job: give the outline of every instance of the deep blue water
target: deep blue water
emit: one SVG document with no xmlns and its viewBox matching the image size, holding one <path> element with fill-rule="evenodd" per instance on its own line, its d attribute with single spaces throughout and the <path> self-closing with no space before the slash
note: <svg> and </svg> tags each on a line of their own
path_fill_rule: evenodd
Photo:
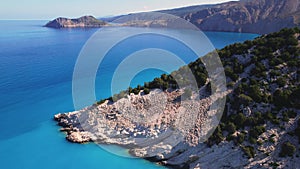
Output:
<svg viewBox="0 0 300 169">
<path fill-rule="evenodd" d="M 72 74 L 78 55 L 86 41 L 98 30 L 96 29 L 65 29 L 59 30 L 41 27 L 47 21 L 0 21 L 0 138 L 0 168 L 9 169 L 61 168 L 70 168 L 74 169 L 85 168 L 110 169 L 125 168 L 162 168 L 144 160 L 119 157 L 109 153 L 94 144 L 77 145 L 66 142 L 64 138 L 64 134 L 59 132 L 59 128 L 52 119 L 53 115 L 61 112 L 65 112 L 74 110 L 72 99 Z M 96 91 L 97 99 L 104 98 L 110 96 L 110 82 L 113 70 L 131 49 L 121 44 L 103 61 L 102 69 L 99 72 L 96 82 Z M 168 39 L 148 35 L 146 42 L 141 45 L 139 37 L 129 43 L 133 46 L 144 45 L 153 47 L 163 45 L 168 49 L 173 49 L 179 55 L 187 62 L 195 60 L 188 55 L 184 56 L 189 51 Z M 246 40 L 252 39 L 258 36 L 254 34 L 222 33 L 223 32 L 207 32 L 206 34 L 216 48 L 221 48 L 229 44 Z M 163 72 L 155 69 L 142 72 L 132 81 L 131 85 L 135 86 L 144 82 L 149 81 Z M 86 105 L 93 104 L 90 102 L 86 103 Z M 155 39 L 155 43 L 151 42 Z M 109 33 L 106 38 L 109 38 Z"/>
</svg>

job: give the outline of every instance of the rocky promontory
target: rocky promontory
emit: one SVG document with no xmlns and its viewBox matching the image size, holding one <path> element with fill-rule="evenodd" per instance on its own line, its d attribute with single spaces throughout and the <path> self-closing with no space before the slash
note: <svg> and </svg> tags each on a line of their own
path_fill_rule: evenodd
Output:
<svg viewBox="0 0 300 169">
<path fill-rule="evenodd" d="M 187 65 L 168 75 L 163 75 L 144 85 L 128 89 L 124 92 L 85 108 L 77 111 L 54 115 L 55 119 L 61 127 L 61 131 L 66 132 L 68 141 L 78 143 L 93 142 L 101 144 L 114 144 L 126 147 L 133 156 L 140 157 L 173 168 L 207 169 L 212 168 L 300 168 L 299 160 L 300 156 L 299 144 L 300 140 L 300 29 L 294 29 L 284 29 L 279 32 L 259 37 L 252 41 L 230 45 L 217 52 L 224 66 L 224 71 L 226 75 L 227 87 L 226 91 L 212 92 L 219 85 L 212 83 L 211 78 L 207 76 L 202 60 L 211 59 L 209 54 L 193 62 L 188 65 L 196 77 L 199 89 L 195 91 L 188 88 L 179 88 L 172 77 L 176 77 L 184 81 L 185 74 L 179 74 L 187 70 Z M 218 107 L 214 105 L 219 99 L 226 97 L 225 109 L 221 117 L 215 115 Z M 209 137 L 203 140 L 204 134 L 210 132 Z M 215 69 L 217 75 L 221 73 Z M 217 128 L 212 128 L 213 124 Z"/>
<path fill-rule="evenodd" d="M 99 20 L 92 16 L 84 16 L 76 19 L 72 19 L 60 17 L 53 20 L 49 22 L 45 25 L 45 27 L 58 28 L 97 28 L 102 27 L 106 25 L 107 25 L 107 23 L 103 21 Z"/>
</svg>

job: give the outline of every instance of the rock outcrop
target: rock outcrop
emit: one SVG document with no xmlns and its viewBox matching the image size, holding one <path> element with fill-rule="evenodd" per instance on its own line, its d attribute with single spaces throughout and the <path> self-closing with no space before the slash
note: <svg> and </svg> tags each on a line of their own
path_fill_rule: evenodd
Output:
<svg viewBox="0 0 300 169">
<path fill-rule="evenodd" d="M 109 144 L 116 144 L 124 146 L 134 144 L 138 145 L 140 150 L 144 147 L 148 147 L 155 144 L 150 141 L 148 146 L 144 143 L 139 143 L 137 138 L 144 139 L 143 141 L 148 141 L 152 138 L 157 138 L 161 137 L 161 140 L 166 140 L 171 134 L 175 135 L 175 132 L 179 132 L 178 137 L 178 142 L 184 141 L 183 138 L 191 144 L 198 144 L 197 140 L 190 139 L 197 131 L 193 131 L 193 133 L 188 133 L 189 128 L 185 128 L 186 126 L 195 125 L 200 129 L 202 123 L 208 118 L 206 113 L 213 100 L 213 97 L 204 98 L 200 101 L 192 99 L 185 100 L 180 102 L 178 99 L 183 93 L 181 90 L 169 92 L 165 92 L 158 90 L 151 91 L 149 95 L 136 95 L 132 94 L 113 103 L 107 101 L 99 105 L 94 105 L 78 111 L 55 115 L 54 118 L 62 128 L 61 131 L 67 132 L 67 139 L 72 142 L 81 143 L 93 141 Z M 189 120 L 189 115 L 194 117 L 195 124 L 193 120 Z M 178 143 L 174 143 L 171 147 Z M 196 97 L 196 95 L 191 97 Z M 189 127 L 193 128 L 194 126 Z"/>
<path fill-rule="evenodd" d="M 62 18 L 62 17 L 57 18 L 52 21 L 48 22 L 45 26 L 47 27 L 56 28 L 97 28 L 105 26 L 107 23 L 103 21 L 99 20 L 92 16 L 85 16 L 75 19 Z"/>
<path fill-rule="evenodd" d="M 209 167 L 210 163 L 205 161 L 212 157 L 222 157 L 221 162 L 224 158 L 224 153 L 228 154 L 228 158 L 225 158 L 226 162 L 214 164 L 215 168 L 226 164 L 237 167 L 241 167 L 242 151 L 237 148 L 231 152 L 233 145 L 216 146 L 210 149 L 205 143 L 198 144 L 198 140 L 193 139 L 210 129 L 202 125 L 207 121 L 214 111 L 209 110 L 210 106 L 215 99 L 228 94 L 227 92 L 204 98 L 197 100 L 197 94 L 193 94 L 190 99 L 179 101 L 177 100 L 183 93 L 182 89 L 169 92 L 163 91 L 157 89 L 152 91 L 147 95 L 140 94 L 136 95 L 132 94 L 113 103 L 107 101 L 99 105 L 94 105 L 78 111 L 55 115 L 54 118 L 62 128 L 60 130 L 67 133 L 66 139 L 71 142 L 78 143 L 85 143 L 91 141 L 102 144 L 114 144 L 128 148 L 130 153 L 134 156 L 139 157 L 173 167 L 180 167 L 188 166 L 192 163 L 199 160 Z M 238 161 L 232 161 L 230 158 L 240 159 Z M 205 95 L 206 91 L 204 89 L 201 95 Z M 192 113 L 196 111 L 197 117 Z M 199 129 L 203 130 L 194 130 L 195 127 Z M 248 160 L 244 160 L 244 164 Z"/>
</svg>

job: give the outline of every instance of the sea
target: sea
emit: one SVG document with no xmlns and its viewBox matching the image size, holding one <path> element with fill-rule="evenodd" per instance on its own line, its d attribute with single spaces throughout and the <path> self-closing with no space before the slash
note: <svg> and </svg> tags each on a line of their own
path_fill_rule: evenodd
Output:
<svg viewBox="0 0 300 169">
<path fill-rule="evenodd" d="M 72 80 L 74 68 L 81 51 L 88 40 L 99 29 L 55 29 L 42 27 L 48 21 L 38 20 L 0 20 L 0 27 L 0 168 L 5 169 L 76 169 L 154 169 L 165 168 L 142 159 L 117 156 L 107 151 L 100 146 L 92 143 L 86 144 L 76 144 L 67 142 L 64 133 L 60 132 L 53 118 L 56 113 L 73 111 L 79 107 L 74 107 L 72 93 Z M 105 57 L 97 73 L 95 95 L 97 100 L 109 97 L 113 94 L 110 89 L 110 85 L 114 70 L 132 46 L 141 45 L 139 36 L 124 45 L 120 44 L 116 50 Z M 227 45 L 253 39 L 259 36 L 258 34 L 218 32 L 204 32 L 216 49 L 221 49 Z M 152 44 L 165 46 L 175 51 L 187 63 L 192 61 L 196 58 L 187 56 L 187 50 L 183 47 L 167 38 L 156 37 L 150 34 L 146 36 L 147 41 L 143 45 L 148 46 Z M 156 69 L 148 69 L 137 74 L 129 84 L 133 87 L 160 76 L 164 71 Z M 103 39 L 109 41 L 111 35 L 121 33 L 119 28 L 106 28 L 109 33 L 103 35 Z M 126 154 L 127 150 L 114 146 L 110 147 L 115 150 Z M 89 100 L 82 104 L 82 107 L 90 105 L 95 102 Z M 173 67 L 174 71 L 179 67 Z M 122 84 L 122 78 L 118 83 Z"/>
</svg>

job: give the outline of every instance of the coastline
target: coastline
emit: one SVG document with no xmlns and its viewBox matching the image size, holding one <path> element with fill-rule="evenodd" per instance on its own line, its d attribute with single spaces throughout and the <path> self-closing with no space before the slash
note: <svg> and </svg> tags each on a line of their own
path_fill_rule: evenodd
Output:
<svg viewBox="0 0 300 169">
<path fill-rule="evenodd" d="M 214 155 L 218 156 L 228 151 L 232 147 L 225 146 L 224 148 L 220 147 L 211 148 L 204 144 L 198 144 L 187 139 L 188 138 L 194 135 L 189 135 L 185 136 L 173 134 L 173 131 L 163 130 L 160 135 L 151 129 L 151 128 L 145 132 L 145 130 L 138 130 L 130 132 L 130 123 L 123 123 L 127 119 L 120 120 L 123 113 L 117 115 L 117 111 L 124 111 L 119 103 L 129 102 L 123 107 L 128 107 L 128 104 L 133 104 L 142 100 L 148 100 L 143 97 L 151 97 L 147 99 L 154 100 L 151 96 L 156 96 L 158 101 L 163 100 L 165 94 L 172 98 L 170 101 L 175 101 L 173 100 L 184 93 L 176 90 L 170 93 L 157 90 L 153 90 L 147 95 L 142 95 L 143 90 L 137 95 L 132 94 L 113 103 L 106 101 L 99 105 L 93 105 L 82 110 L 68 113 L 55 115 L 54 118 L 62 128 L 61 130 L 67 133 L 66 139 L 71 142 L 78 143 L 94 142 L 95 144 L 116 145 L 123 148 L 128 149 L 128 153 L 132 156 L 142 158 L 146 160 L 166 167 L 175 169 L 178 168 L 185 168 L 200 159 L 194 155 L 193 151 L 197 150 L 200 146 L 203 152 L 207 151 L 209 155 L 214 151 L 221 151 Z M 101 130 L 104 125 L 87 126 L 87 123 L 91 124 L 96 121 L 92 112 L 94 112 L 99 110 L 100 114 L 104 113 L 104 115 L 100 115 L 97 113 L 98 120 L 100 116 L 101 121 L 96 124 L 111 125 L 112 121 L 116 121 L 118 118 L 118 122 L 112 126 L 104 126 L 105 130 Z M 106 129 L 109 128 L 114 128 L 120 125 L 129 126 L 128 132 L 124 130 L 118 132 L 118 129 L 114 130 Z M 204 97 L 202 101 L 208 107 L 203 107 L 203 112 L 207 111 L 210 104 L 208 99 Z M 82 116 L 89 117 L 88 119 L 94 119 L 91 121 L 82 121 Z M 241 151 L 237 151 L 235 154 L 236 158 L 243 155 Z M 140 141 L 138 140 L 138 136 L 142 134 L 144 138 Z M 136 105 L 142 107 L 149 103 L 143 101 L 143 105 Z M 112 114 L 110 110 L 115 110 L 116 114 Z M 96 129 L 101 132 L 99 133 L 95 132 Z M 135 127 L 146 129 L 141 126 Z M 179 157 L 186 153 L 183 158 Z M 151 104 L 158 104 L 156 101 Z M 144 111 L 139 108 L 139 112 Z M 164 114 L 168 113 L 168 111 L 162 113 Z M 132 115 L 136 116 L 137 114 L 133 113 Z M 230 161 L 229 159 L 225 159 L 225 161 Z M 210 159 L 203 158 L 207 161 Z M 192 97 L 196 97 L 195 93 Z M 95 133 L 91 133 L 90 131 L 94 131 Z M 177 157 L 179 159 L 174 161 Z M 185 102 L 191 101 L 190 99 Z M 111 107 L 115 105 L 117 107 Z M 84 130 L 88 128 L 88 131 Z M 108 108 L 103 110 L 103 108 Z"/>
<path fill-rule="evenodd" d="M 128 89 L 130 95 L 117 95 L 109 100 L 101 101 L 94 105 L 77 111 L 55 115 L 55 119 L 67 134 L 67 139 L 72 142 L 81 143 L 92 141 L 102 144 L 114 144 L 128 148 L 131 155 L 172 168 L 190 168 L 194 169 L 205 168 L 222 168 L 226 167 L 237 168 L 258 168 L 271 167 L 275 165 L 279 168 L 292 167 L 300 167 L 297 161 L 299 155 L 294 155 L 298 150 L 293 146 L 298 144 L 296 135 L 299 129 L 297 122 L 300 117 L 297 96 L 299 95 L 300 89 L 293 87 L 298 85 L 297 76 L 289 76 L 298 71 L 294 66 L 290 67 L 285 63 L 269 64 L 268 59 L 273 59 L 282 55 L 277 54 L 288 47 L 281 36 L 288 34 L 291 40 L 289 43 L 297 49 L 299 42 L 299 29 L 285 29 L 280 32 L 257 38 L 253 42 L 248 41 L 243 44 L 235 44 L 219 51 L 226 63 L 242 63 L 239 73 L 232 72 L 233 67 L 227 66 L 225 70 L 229 88 L 224 92 L 211 93 L 210 89 L 214 90 L 218 86 L 212 86 L 209 77 L 198 92 L 190 91 L 189 97 L 181 97 L 189 92 L 186 88 L 170 90 L 170 87 L 163 90 L 155 89 L 146 94 L 140 86 L 134 89 Z M 273 51 L 270 57 L 262 55 L 265 64 L 259 67 L 269 67 L 258 71 L 256 64 L 252 59 L 257 59 L 251 52 L 260 53 L 254 46 L 257 42 L 261 45 L 269 45 L 261 42 L 275 38 L 282 41 L 278 48 Z M 214 118 L 217 112 L 209 109 L 213 103 L 224 97 L 228 98 L 225 116 Z M 282 99 L 278 100 L 279 89 L 290 91 L 291 102 L 286 103 L 291 107 L 282 107 Z M 282 80 L 267 78 L 271 72 L 279 75 L 286 73 L 288 80 Z M 228 58 L 227 52 L 232 50 L 236 51 L 237 46 L 248 49 L 248 53 L 237 54 L 231 53 Z M 218 125 L 208 139 L 203 141 L 203 134 L 213 130 L 204 124 L 210 124 L 210 127 Z M 282 151 L 286 151 L 281 146 L 290 146 L 290 157 L 282 156 Z M 188 65 L 192 67 L 201 64 L 200 59 Z M 163 75 L 161 79 L 168 79 L 167 84 L 173 80 Z M 263 72 L 266 74 L 258 74 L 252 75 L 253 71 Z M 266 84 L 272 87 L 265 89 L 260 89 Z M 275 98 L 262 100 L 271 95 Z M 264 85 L 260 86 L 257 80 L 262 81 Z M 149 84 L 146 88 L 154 89 Z M 297 60 L 299 56 L 291 56 Z M 196 109 L 197 105 L 201 109 Z"/>
</svg>

